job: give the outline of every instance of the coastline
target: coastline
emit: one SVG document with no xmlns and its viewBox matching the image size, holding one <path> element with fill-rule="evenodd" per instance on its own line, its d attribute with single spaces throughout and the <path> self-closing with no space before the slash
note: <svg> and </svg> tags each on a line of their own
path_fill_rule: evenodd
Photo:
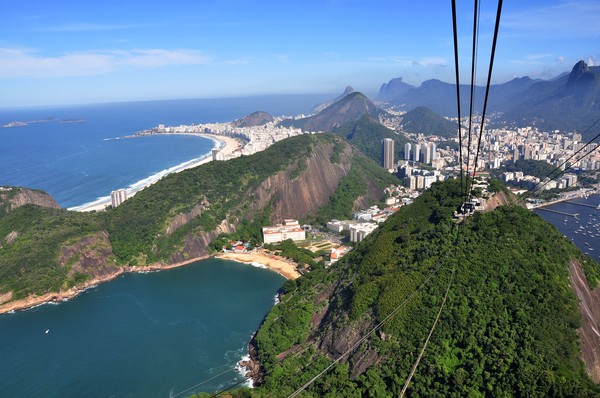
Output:
<svg viewBox="0 0 600 398">
<path fill-rule="evenodd" d="M 64 302 L 76 297 L 80 294 L 89 289 L 93 288 L 102 283 L 109 282 L 126 273 L 144 273 L 161 271 L 180 267 L 211 258 L 211 256 L 204 256 L 187 260 L 183 262 L 171 264 L 156 263 L 145 266 L 127 266 L 115 267 L 115 272 L 107 276 L 99 278 L 94 278 L 82 284 L 63 291 L 47 293 L 39 296 L 33 295 L 23 299 L 8 302 L 0 304 L 0 315 L 11 312 L 21 311 L 33 308 L 45 304 Z"/>
<path fill-rule="evenodd" d="M 0 315 L 11 312 L 21 311 L 33 308 L 44 304 L 64 302 L 76 297 L 80 294 L 89 289 L 93 288 L 102 283 L 109 282 L 126 273 L 146 273 L 167 270 L 184 266 L 211 258 L 216 258 L 234 261 L 245 264 L 260 264 L 262 267 L 278 273 L 286 279 L 294 280 L 301 276 L 296 270 L 293 264 L 257 252 L 258 253 L 222 253 L 215 255 L 209 255 L 191 259 L 182 262 L 171 264 L 156 263 L 145 266 L 129 266 L 115 267 L 115 272 L 107 276 L 100 278 L 94 278 L 82 284 L 63 291 L 47 293 L 39 296 L 30 296 L 26 298 L 0 304 Z"/>
<path fill-rule="evenodd" d="M 259 265 L 278 273 L 286 279 L 290 280 L 294 280 L 300 277 L 301 275 L 296 269 L 295 264 L 278 259 L 259 251 L 260 252 L 242 253 L 219 253 L 214 257 L 217 258 L 234 261 L 246 264 Z"/>
<path fill-rule="evenodd" d="M 126 188 L 128 197 L 132 197 L 138 192 L 160 180 L 163 177 L 169 174 L 180 172 L 187 169 L 193 168 L 212 161 L 212 153 L 210 152 L 198 158 L 196 158 L 162 171 L 135 183 Z M 202 133 L 163 133 L 166 135 L 191 135 L 206 138 L 214 141 L 214 145 L 212 149 L 220 149 L 225 158 L 232 157 L 234 153 L 243 147 L 240 141 L 230 137 L 212 134 Z M 110 195 L 81 205 L 68 208 L 67 210 L 84 212 L 105 210 L 111 203 Z"/>
</svg>

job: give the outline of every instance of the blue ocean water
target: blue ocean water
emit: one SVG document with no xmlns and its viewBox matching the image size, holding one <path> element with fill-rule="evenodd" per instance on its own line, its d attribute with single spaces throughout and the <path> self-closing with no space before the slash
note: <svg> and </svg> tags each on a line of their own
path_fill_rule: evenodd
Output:
<svg viewBox="0 0 600 398">
<path fill-rule="evenodd" d="M 61 206 L 68 208 L 84 204 L 109 195 L 111 190 L 130 187 L 137 182 L 170 168 L 205 155 L 212 149 L 214 142 L 205 138 L 190 136 L 157 136 L 118 140 L 113 140 L 160 124 L 173 125 L 231 121 L 258 110 L 263 110 L 276 115 L 293 115 L 307 111 L 313 105 L 323 100 L 323 95 L 303 95 L 299 96 L 274 96 L 220 99 L 180 100 L 121 103 L 53 108 L 0 109 L 0 126 L 13 122 L 43 121 L 18 127 L 0 128 L 0 185 L 14 185 L 45 190 L 53 196 Z"/>
<path fill-rule="evenodd" d="M 191 266 L 146 275 L 131 274 L 97 287 L 66 303 L 47 305 L 19 313 L 0 315 L 0 397 L 162 397 L 173 396 L 207 379 L 216 378 L 179 396 L 186 396 L 197 391 L 214 391 L 241 378 L 232 369 L 246 351 L 248 341 L 274 302 L 272 297 L 285 280 L 274 272 L 218 260 L 208 260 Z M 328 99 L 331 95 L 273 96 L 225 99 L 165 101 L 108 104 L 57 108 L 0 109 L 0 126 L 15 121 L 49 120 L 20 127 L 0 128 L 0 185 L 15 185 L 41 189 L 48 192 L 64 207 L 71 207 L 91 202 L 115 189 L 127 187 L 161 171 L 202 156 L 214 146 L 211 140 L 190 136 L 161 136 L 113 140 L 159 124 L 172 125 L 231 121 L 258 110 L 266 111 L 274 115 L 294 115 L 306 112 L 315 104 Z"/>
<path fill-rule="evenodd" d="M 558 203 L 547 207 L 548 209 L 570 214 L 578 214 L 577 218 L 547 211 L 539 209 L 534 211 L 539 215 L 552 224 L 577 246 L 580 250 L 600 263 L 600 212 L 597 208 L 600 204 L 600 195 L 592 195 L 587 198 L 580 198 Z"/>
<path fill-rule="evenodd" d="M 167 397 L 172 396 L 215 376 L 219 377 L 179 395 L 184 397 L 200 391 L 215 391 L 243 379 L 233 368 L 247 351 L 247 343 L 274 302 L 274 295 L 285 279 L 274 272 L 228 261 L 212 259 L 180 268 L 148 274 L 129 274 L 85 292 L 75 299 L 56 305 L 44 305 L 31 310 L 0 316 L 0 397 Z"/>
</svg>

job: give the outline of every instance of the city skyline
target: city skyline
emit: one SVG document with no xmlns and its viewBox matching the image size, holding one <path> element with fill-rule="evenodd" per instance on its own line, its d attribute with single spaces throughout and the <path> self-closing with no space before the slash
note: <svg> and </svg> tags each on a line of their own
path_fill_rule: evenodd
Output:
<svg viewBox="0 0 600 398">
<path fill-rule="evenodd" d="M 373 97 L 382 83 L 398 77 L 414 86 L 431 77 L 453 83 L 454 75 L 450 2 L 405 4 L 389 1 L 373 4 L 355 1 L 332 0 L 323 2 L 281 3 L 273 4 L 239 1 L 177 2 L 166 7 L 160 2 L 97 3 L 62 1 L 47 3 L 39 1 L 3 4 L 0 16 L 0 89 L 9 94 L 2 97 L 0 107 L 54 105 L 162 99 L 227 97 L 276 94 L 339 93 L 347 84 Z M 600 57 L 596 44 L 600 28 L 595 22 L 600 14 L 600 4 L 592 1 L 570 1 L 555 0 L 504 4 L 492 82 L 501 83 L 518 76 L 548 79 L 568 71 L 580 58 L 594 66 Z M 496 4 L 486 2 L 481 9 L 478 59 L 480 64 L 477 76 L 480 85 L 485 79 Z M 462 80 L 466 81 L 470 63 L 470 32 L 472 28 L 472 4 L 458 4 L 459 44 Z"/>
</svg>

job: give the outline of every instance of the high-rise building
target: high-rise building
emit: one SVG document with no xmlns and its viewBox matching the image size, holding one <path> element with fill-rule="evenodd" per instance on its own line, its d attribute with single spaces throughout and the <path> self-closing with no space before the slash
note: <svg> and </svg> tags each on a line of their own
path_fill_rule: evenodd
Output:
<svg viewBox="0 0 600 398">
<path fill-rule="evenodd" d="M 418 144 L 415 144 L 414 149 L 413 161 L 415 162 L 419 162 L 420 160 L 420 150 L 421 152 L 420 144 L 416 143 Z"/>
<path fill-rule="evenodd" d="M 123 203 L 127 198 L 127 191 L 124 189 L 117 189 L 119 190 L 112 191 L 110 197 L 111 195 L 111 201 L 112 207 L 116 207 Z"/>
<path fill-rule="evenodd" d="M 429 164 L 431 161 L 429 145 L 428 143 L 424 143 L 423 145 L 422 143 L 421 156 L 421 162 L 427 164 Z"/>
<path fill-rule="evenodd" d="M 394 169 L 394 140 L 390 138 L 384 138 L 382 141 L 382 156 L 383 166 L 385 169 L 392 170 Z"/>
<path fill-rule="evenodd" d="M 407 143 L 405 144 L 404 153 L 404 159 L 406 160 L 410 160 L 410 155 L 412 146 L 411 143 Z"/>
<path fill-rule="evenodd" d="M 224 158 L 223 154 L 220 149 L 212 149 L 212 160 L 215 161 L 220 161 L 224 160 Z"/>
<path fill-rule="evenodd" d="M 432 143 L 429 144 L 430 153 L 430 157 L 431 161 L 433 161 L 437 159 L 437 148 L 436 144 L 432 142 Z"/>
</svg>

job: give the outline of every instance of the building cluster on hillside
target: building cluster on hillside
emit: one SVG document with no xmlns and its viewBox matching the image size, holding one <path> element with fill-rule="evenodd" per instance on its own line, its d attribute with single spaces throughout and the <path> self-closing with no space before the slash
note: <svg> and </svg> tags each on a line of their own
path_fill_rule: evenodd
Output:
<svg viewBox="0 0 600 398">
<path fill-rule="evenodd" d="M 522 172 L 504 172 L 502 175 L 502 181 L 506 183 L 511 182 L 525 182 L 532 186 L 539 184 L 541 189 L 547 190 L 554 189 L 564 189 L 576 186 L 578 178 L 576 174 L 570 173 L 566 173 L 554 180 L 546 179 L 540 185 L 540 178 L 534 176 L 526 175 Z"/>
<path fill-rule="evenodd" d="M 283 223 L 273 226 L 266 226 L 262 228 L 263 240 L 265 244 L 278 243 L 290 239 L 294 241 L 304 241 L 306 238 L 306 230 L 299 224 L 297 220 L 291 219 L 285 219 Z"/>
<path fill-rule="evenodd" d="M 327 227 L 331 232 L 340 233 L 344 231 L 348 231 L 350 242 L 360 242 L 367 236 L 376 229 L 378 225 L 386 220 L 390 215 L 394 213 L 400 208 L 401 204 L 398 205 L 390 206 L 382 210 L 377 206 L 372 206 L 368 209 L 353 213 L 353 220 L 338 220 L 334 219 L 327 223 Z"/>
<path fill-rule="evenodd" d="M 566 162 L 561 168 L 580 168 L 586 170 L 600 170 L 600 152 L 595 151 L 599 144 L 593 143 L 587 146 L 582 140 L 581 134 L 575 133 L 562 133 L 557 130 L 549 132 L 541 131 L 534 127 L 530 126 L 522 128 L 511 129 L 505 128 L 491 129 L 486 131 L 481 139 L 480 154 L 477 160 L 477 170 L 496 169 L 508 163 L 531 159 L 546 162 L 556 167 Z M 472 143 L 469 160 L 470 164 L 474 164 L 477 145 L 476 141 Z M 467 153 L 468 148 L 463 139 L 463 153 Z M 581 151 L 575 157 L 567 162 L 567 159 L 574 155 L 577 151 Z M 583 157 L 589 153 L 591 155 Z"/>
</svg>

